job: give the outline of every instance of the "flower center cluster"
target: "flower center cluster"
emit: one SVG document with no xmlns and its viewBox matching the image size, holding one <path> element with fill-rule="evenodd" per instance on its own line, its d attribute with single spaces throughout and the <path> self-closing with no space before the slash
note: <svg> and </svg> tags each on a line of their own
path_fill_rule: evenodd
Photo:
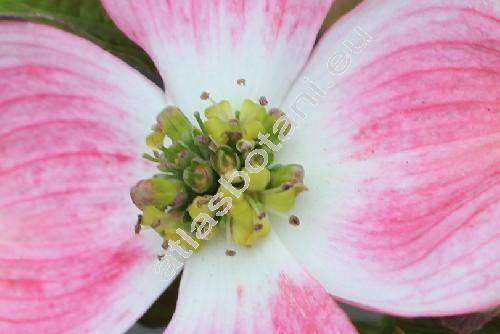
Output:
<svg viewBox="0 0 500 334">
<path fill-rule="evenodd" d="M 202 244 L 219 233 L 224 233 L 230 245 L 235 245 L 250 247 L 269 233 L 271 228 L 267 211 L 286 213 L 294 207 L 297 196 L 308 188 L 303 185 L 304 169 L 299 165 L 273 165 L 274 156 L 293 129 L 283 113 L 277 109 L 266 110 L 267 100 L 262 97 L 258 103 L 246 99 L 237 110 L 228 101 L 216 102 L 204 110 L 205 119 L 195 112 L 197 126 L 193 125 L 178 107 L 169 106 L 159 114 L 152 133 L 147 137 L 147 144 L 153 150 L 153 154 L 144 154 L 145 158 L 157 164 L 159 173 L 150 179 L 139 181 L 130 192 L 134 204 L 143 212 L 135 229 L 138 234 L 143 226 L 155 229 L 165 239 L 164 248 L 173 242 L 191 250 L 198 250 Z M 294 215 L 289 221 L 294 224 L 299 222 Z M 228 247 L 227 255 L 234 255 L 235 251 Z M 210 100 L 208 93 L 204 93 L 201 99 Z M 170 144 L 166 145 L 166 136 Z"/>
</svg>

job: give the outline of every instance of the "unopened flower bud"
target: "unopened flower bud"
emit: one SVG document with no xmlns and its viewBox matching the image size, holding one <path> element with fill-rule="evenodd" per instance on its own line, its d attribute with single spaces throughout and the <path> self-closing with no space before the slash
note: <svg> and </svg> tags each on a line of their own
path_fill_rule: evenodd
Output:
<svg viewBox="0 0 500 334">
<path fill-rule="evenodd" d="M 151 179 L 139 181 L 131 190 L 131 199 L 138 208 L 142 209 L 146 206 L 151 205 L 156 207 L 159 209 L 163 209 L 168 206 L 177 207 L 185 204 L 188 198 L 187 192 L 181 181 L 156 177 Z"/>
<path fill-rule="evenodd" d="M 187 117 L 186 117 L 178 107 L 169 106 L 163 111 L 158 115 L 157 119 L 158 125 L 166 135 L 174 141 L 180 141 L 186 143 L 190 143 L 193 141 L 192 137 L 192 133 L 194 128 Z"/>
<path fill-rule="evenodd" d="M 212 143 L 210 137 L 201 131 L 197 129 L 196 128 L 193 132 L 194 144 L 197 149 L 199 153 L 204 159 L 208 159 L 209 158 L 212 151 L 210 150 L 210 146 Z"/>
<path fill-rule="evenodd" d="M 164 150 L 164 159 L 160 159 L 160 163 L 169 169 L 174 170 L 179 170 L 177 171 L 183 170 L 190 165 L 191 161 L 197 156 L 183 145 L 178 143 L 175 143 L 168 148 Z"/>
<path fill-rule="evenodd" d="M 214 189 L 217 185 L 216 176 L 210 165 L 207 161 L 199 159 L 193 159 L 189 167 L 186 168 L 183 173 L 183 179 L 186 184 L 195 192 L 200 194 L 205 193 L 209 191 Z"/>
<path fill-rule="evenodd" d="M 217 151 L 212 154 L 210 159 L 211 163 L 214 168 L 218 173 L 220 175 L 224 176 L 231 173 L 236 170 L 239 170 L 240 166 L 240 160 L 238 155 L 228 146 L 222 146 L 217 149 Z"/>
</svg>

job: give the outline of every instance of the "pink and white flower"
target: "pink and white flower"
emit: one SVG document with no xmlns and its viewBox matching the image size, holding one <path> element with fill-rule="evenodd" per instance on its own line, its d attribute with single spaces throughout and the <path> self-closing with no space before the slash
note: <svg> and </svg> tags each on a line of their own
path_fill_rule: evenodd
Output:
<svg viewBox="0 0 500 334">
<path fill-rule="evenodd" d="M 344 38 L 358 26 L 373 38 L 369 46 L 351 58 L 350 69 L 335 77 L 335 84 L 319 102 L 306 108 L 307 118 L 277 157 L 281 160 L 304 164 L 309 189 L 296 207 L 303 223 L 297 228 L 275 218 L 272 234 L 254 248 L 240 250 L 237 257 L 224 257 L 225 243 L 214 241 L 185 264 L 177 309 L 166 333 L 355 333 L 355 329 L 330 296 L 356 305 L 401 316 L 440 316 L 485 310 L 500 304 L 500 10 L 499 1 L 433 0 L 420 1 L 368 0 L 332 27 L 309 56 L 331 0 L 126 1 L 102 0 L 104 6 L 120 28 L 151 55 L 165 83 L 165 93 L 133 69 L 90 42 L 45 25 L 1 20 L 0 26 L 0 333 L 123 333 L 169 285 L 154 272 L 161 241 L 154 233 L 133 234 L 136 212 L 129 198 L 129 189 L 139 179 L 149 175 L 152 168 L 141 159 L 144 139 L 157 113 L 173 102 L 187 112 L 202 108 L 198 97 L 203 90 L 230 101 L 263 95 L 287 112 L 307 87 L 301 76 L 319 84 L 329 78 L 328 65 L 331 56 L 342 51 Z M 246 78 L 246 91 L 234 85 L 237 78 Z"/>
</svg>

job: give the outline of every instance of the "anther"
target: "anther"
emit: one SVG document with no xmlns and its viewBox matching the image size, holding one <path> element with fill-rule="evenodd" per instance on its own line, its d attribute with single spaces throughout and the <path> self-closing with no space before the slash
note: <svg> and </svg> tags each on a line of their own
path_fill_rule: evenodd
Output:
<svg viewBox="0 0 500 334">
<path fill-rule="evenodd" d="M 298 226 L 300 225 L 300 220 L 297 216 L 293 215 L 289 217 L 289 222 L 291 225 Z"/>
<path fill-rule="evenodd" d="M 201 100 L 206 100 L 210 99 L 210 93 L 205 91 L 203 93 L 202 91 L 201 97 L 200 95 Z"/>
<path fill-rule="evenodd" d="M 162 243 L 162 247 L 165 251 L 166 250 L 169 248 L 169 242 L 168 240 L 164 240 L 163 245 Z"/>
<path fill-rule="evenodd" d="M 135 227 L 135 234 L 138 234 L 136 235 L 140 234 L 142 227 L 140 224 L 136 224 Z"/>
<path fill-rule="evenodd" d="M 293 183 L 284 183 L 282 186 L 282 190 L 285 191 L 290 189 L 293 188 L 294 184 L 293 186 Z"/>
<path fill-rule="evenodd" d="M 239 79 L 236 81 L 239 86 L 245 86 L 246 84 L 246 80 L 242 78 L 240 79 Z"/>
<path fill-rule="evenodd" d="M 255 224 L 254 226 L 253 224 L 253 229 L 254 231 L 258 231 L 262 230 L 264 226 L 262 225 L 264 224 Z"/>
<path fill-rule="evenodd" d="M 141 224 L 142 222 L 142 215 L 138 215 L 137 221 L 135 227 L 135 234 L 139 234 L 142 228 Z"/>
<path fill-rule="evenodd" d="M 207 101 L 205 100 L 210 100 L 213 105 L 216 105 L 217 103 L 211 96 L 209 92 L 205 91 L 200 95 L 201 100 Z"/>
<path fill-rule="evenodd" d="M 236 255 L 236 251 L 229 249 L 228 248 L 225 252 L 226 257 L 227 256 L 231 256 L 231 257 Z"/>
<path fill-rule="evenodd" d="M 259 102 L 262 106 L 266 106 L 268 103 L 268 101 L 266 97 L 262 96 L 261 98 L 260 96 Z"/>
</svg>

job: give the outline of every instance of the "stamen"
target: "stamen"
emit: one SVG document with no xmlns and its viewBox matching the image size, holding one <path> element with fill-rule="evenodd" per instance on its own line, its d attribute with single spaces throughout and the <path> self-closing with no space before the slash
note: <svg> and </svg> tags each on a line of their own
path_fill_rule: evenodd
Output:
<svg viewBox="0 0 500 334">
<path fill-rule="evenodd" d="M 293 215 L 289 217 L 289 223 L 294 226 L 299 226 L 300 224 L 300 220 L 297 216 Z"/>
<path fill-rule="evenodd" d="M 164 240 L 162 246 L 163 249 L 166 250 L 169 248 L 169 242 L 168 240 Z"/>
<path fill-rule="evenodd" d="M 261 106 L 264 106 L 268 105 L 268 101 L 266 97 L 265 96 L 261 96 L 263 97 L 260 97 L 259 102 Z"/>
<path fill-rule="evenodd" d="M 211 97 L 210 93 L 206 91 L 204 91 L 200 96 L 201 100 L 207 101 L 205 100 L 210 100 L 214 105 L 218 103 L 212 98 Z"/>
<path fill-rule="evenodd" d="M 208 100 L 210 97 L 210 93 L 205 91 L 203 93 L 202 91 L 201 97 L 200 95 L 201 100 Z"/>
<path fill-rule="evenodd" d="M 138 234 L 136 235 L 140 234 L 142 228 L 140 224 L 136 224 L 135 227 L 135 234 Z"/>
<path fill-rule="evenodd" d="M 246 84 L 246 80 L 242 78 L 240 79 L 239 79 L 236 81 L 239 86 L 245 86 Z"/>
<path fill-rule="evenodd" d="M 231 257 L 236 255 L 236 251 L 229 249 L 228 248 L 225 252 L 226 257 L 227 256 L 231 256 Z"/>
<path fill-rule="evenodd" d="M 141 224 L 142 220 L 142 215 L 138 215 L 137 224 L 136 222 L 135 229 L 135 234 L 139 234 L 142 228 Z"/>
<path fill-rule="evenodd" d="M 264 226 L 262 225 L 264 224 L 255 224 L 254 226 L 253 224 L 253 229 L 254 231 L 258 231 L 262 230 Z"/>
</svg>

